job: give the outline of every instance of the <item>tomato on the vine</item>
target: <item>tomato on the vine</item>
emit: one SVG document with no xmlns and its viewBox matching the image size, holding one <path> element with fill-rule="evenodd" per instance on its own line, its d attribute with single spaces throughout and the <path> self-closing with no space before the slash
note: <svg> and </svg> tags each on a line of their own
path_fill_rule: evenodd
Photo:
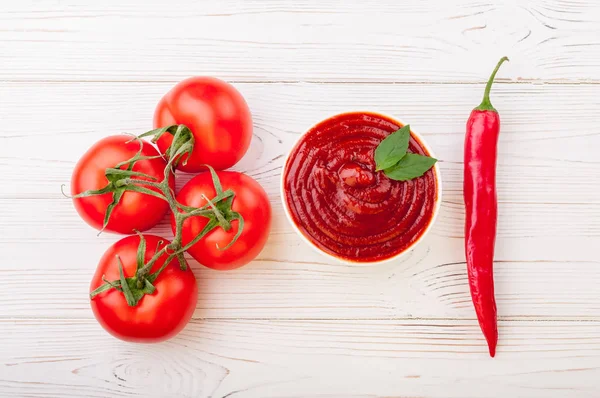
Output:
<svg viewBox="0 0 600 398">
<path fill-rule="evenodd" d="M 211 77 L 192 77 L 180 82 L 164 95 L 157 105 L 154 115 L 154 127 L 159 128 L 171 125 L 184 124 L 191 130 L 195 140 L 195 144 L 191 155 L 185 155 L 176 167 L 180 170 L 186 172 L 199 172 L 204 169 L 203 165 L 207 164 L 218 170 L 226 169 L 237 163 L 243 156 L 249 147 L 252 135 L 252 119 L 249 107 L 240 92 L 227 82 Z M 173 134 L 164 134 L 157 142 L 160 151 L 164 154 L 173 141 Z"/>
<path fill-rule="evenodd" d="M 181 270 L 178 260 L 173 258 L 152 283 L 156 291 L 150 294 L 144 294 L 136 305 L 129 305 L 124 294 L 116 288 L 110 288 L 91 297 L 91 307 L 96 318 L 103 328 L 112 335 L 125 341 L 149 343 L 163 341 L 172 337 L 181 331 L 190 320 L 196 307 L 198 292 L 196 280 L 191 269 Z M 122 265 L 124 278 L 134 277 L 138 268 L 138 250 L 141 240 L 140 236 L 132 235 L 119 240 L 105 252 L 98 265 L 90 286 L 90 293 L 105 284 L 105 280 L 110 281 L 120 281 L 119 260 Z M 171 242 L 154 235 L 144 235 L 146 251 L 143 257 L 146 264 L 159 251 Z M 150 274 L 158 271 L 168 258 L 168 252 L 159 257 L 150 270 Z"/>
<path fill-rule="evenodd" d="M 271 207 L 266 192 L 254 179 L 242 173 L 231 171 L 221 171 L 216 173 L 219 178 L 224 191 L 230 189 L 235 193 L 231 209 L 239 213 L 244 218 L 244 225 L 241 234 L 235 243 L 226 249 L 222 250 L 230 243 L 237 233 L 240 223 L 238 219 L 231 222 L 232 227 L 228 232 L 220 227 L 214 229 L 186 251 L 201 264 L 210 268 L 220 270 L 229 270 L 241 267 L 254 259 L 264 247 L 270 231 L 271 219 Z M 184 205 L 198 208 L 207 205 L 207 198 L 211 199 L 217 195 L 210 173 L 204 172 L 191 179 L 181 190 L 177 197 L 178 202 Z M 196 216 L 187 219 L 183 224 L 182 233 L 182 244 L 186 245 L 199 235 L 208 222 L 207 218 L 200 216 Z M 172 227 L 175 232 L 175 222 L 172 216 Z"/>
<path fill-rule="evenodd" d="M 74 196 L 89 191 L 99 191 L 111 184 L 105 171 L 136 156 L 140 151 L 139 156 L 155 158 L 137 160 L 130 171 L 147 175 L 158 181 L 164 180 L 165 161 L 150 143 L 124 135 L 114 135 L 102 139 L 93 145 L 80 159 L 73 170 L 71 184 L 71 192 Z M 127 234 L 150 229 L 160 221 L 169 209 L 168 203 L 163 199 L 143 193 L 125 190 L 119 200 L 114 207 L 104 231 Z M 107 211 L 113 202 L 114 192 L 109 191 L 105 193 L 73 198 L 75 208 L 83 220 L 96 229 L 102 229 Z M 170 175 L 169 184 L 174 189 L 174 176 Z M 138 180 L 150 180 L 146 177 L 134 176 Z M 148 188 L 153 191 L 160 192 L 157 188 Z M 113 186 L 112 190 L 124 189 Z M 119 168 L 126 169 L 126 165 Z"/>
</svg>

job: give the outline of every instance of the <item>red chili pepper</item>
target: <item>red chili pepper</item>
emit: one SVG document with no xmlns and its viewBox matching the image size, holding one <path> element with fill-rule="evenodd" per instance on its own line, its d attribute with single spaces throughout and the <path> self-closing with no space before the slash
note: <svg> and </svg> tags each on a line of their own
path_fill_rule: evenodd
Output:
<svg viewBox="0 0 600 398">
<path fill-rule="evenodd" d="M 497 218 L 496 173 L 497 144 L 500 127 L 500 119 L 498 113 L 489 100 L 490 90 L 496 74 L 502 63 L 509 58 L 503 57 L 496 66 L 486 85 L 483 101 L 471 113 L 467 123 L 464 157 L 464 183 L 463 192 L 466 209 L 465 242 L 465 250 L 470 290 L 479 324 L 488 344 L 490 356 L 494 358 L 498 338 L 496 305 L 494 293 L 493 264 Z"/>
</svg>

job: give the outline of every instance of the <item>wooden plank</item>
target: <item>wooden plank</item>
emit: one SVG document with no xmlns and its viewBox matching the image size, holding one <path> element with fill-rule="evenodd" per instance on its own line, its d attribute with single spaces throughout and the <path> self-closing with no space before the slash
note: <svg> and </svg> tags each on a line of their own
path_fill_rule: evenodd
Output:
<svg viewBox="0 0 600 398">
<path fill-rule="evenodd" d="M 11 396 L 113 397 L 117 396 L 172 397 L 304 397 L 312 396 L 355 397 L 491 398 L 500 396 L 548 398 L 555 397 L 596 398 L 600 389 L 600 329 L 597 322 L 550 322 L 508 321 L 500 322 L 500 340 L 496 359 L 488 359 L 485 344 L 475 321 L 437 320 L 391 321 L 385 320 L 341 321 L 272 321 L 266 320 L 192 321 L 181 334 L 166 343 L 158 345 L 133 345 L 120 342 L 107 335 L 94 320 L 0 320 L 0 327 L 9 338 L 0 340 L 0 390 Z"/>
<path fill-rule="evenodd" d="M 275 214 L 272 237 L 254 264 L 233 273 L 216 273 L 193 263 L 202 292 L 195 316 L 199 318 L 388 318 L 439 317 L 473 318 L 464 271 L 462 187 L 462 142 L 466 116 L 481 94 L 482 85 L 438 85 L 334 84 L 235 84 L 247 98 L 255 118 L 255 136 L 249 153 L 237 167 L 255 177 L 269 193 Z M 600 307 L 595 299 L 600 273 L 595 247 L 600 243 L 600 206 L 596 187 L 600 186 L 600 165 L 593 150 L 600 144 L 600 132 L 593 112 L 600 104 L 594 85 L 497 85 L 493 100 L 502 114 L 498 183 L 500 211 L 496 260 L 497 292 L 500 315 L 507 319 L 534 317 L 549 319 L 600 319 Z M 149 128 L 154 103 L 171 84 L 161 83 L 8 83 L 0 87 L 0 115 L 6 126 L 0 147 L 0 171 L 6 180 L 0 192 L 0 243 L 0 272 L 9 289 L 0 289 L 0 303 L 4 316 L 39 316 L 90 317 L 86 291 L 98 257 L 118 236 L 106 234 L 99 237 L 78 218 L 69 200 L 60 195 L 60 183 L 68 183 L 74 162 L 91 143 L 105 135 L 125 131 L 142 132 Z M 376 109 L 405 118 L 431 143 L 441 161 L 444 186 L 443 210 L 429 238 L 406 260 L 386 266 L 364 269 L 337 266 L 311 250 L 294 234 L 283 215 L 279 197 L 279 178 L 284 157 L 302 131 L 327 115 L 350 109 Z M 152 232 L 170 238 L 169 227 L 164 223 Z M 179 187 L 191 177 L 180 175 Z"/>
<path fill-rule="evenodd" d="M 104 136 L 123 132 L 138 133 L 151 129 L 152 114 L 157 101 L 172 85 L 168 83 L 44 83 L 6 83 L 0 87 L 0 115 L 8 128 L 1 131 L 0 168 L 12 171 L 17 164 L 19 173 L 3 172 L 7 182 L 0 192 L 0 198 L 60 198 L 60 183 L 67 183 L 75 161 L 94 142 Z M 299 135 L 319 120 L 338 112 L 365 109 L 385 112 L 402 119 L 422 134 L 434 149 L 442 164 L 445 198 L 457 203 L 460 199 L 464 129 L 469 112 L 480 100 L 483 85 L 422 85 L 344 84 L 328 85 L 304 84 L 235 84 L 247 99 L 253 113 L 255 134 L 249 153 L 235 168 L 253 175 L 274 192 L 278 189 L 278 178 L 285 156 Z M 573 85 L 499 84 L 494 87 L 493 102 L 501 112 L 502 128 L 499 150 L 499 198 L 501 202 L 546 203 L 600 203 L 593 187 L 600 183 L 599 163 L 592 148 L 600 146 L 600 133 L 595 116 L 600 104 L 595 85 Z"/>
<path fill-rule="evenodd" d="M 334 0 L 319 0 L 284 2 L 273 0 L 254 2 L 236 0 L 205 2 L 178 0 L 165 3 L 110 0 L 93 8 L 72 0 L 59 2 L 47 0 L 30 5 L 23 2 L 4 2 L 0 14 L 0 49 L 0 80 L 98 80 L 175 81 L 194 74 L 214 75 L 237 81 L 353 81 L 408 82 L 437 81 L 483 82 L 501 55 L 509 55 L 513 61 L 503 68 L 501 79 L 517 82 L 524 80 L 600 82 L 600 4 L 592 1 L 557 1 L 535 0 L 486 3 L 475 0 L 455 0 L 440 2 L 365 1 L 340 3 Z"/>
<path fill-rule="evenodd" d="M 194 318 L 262 318 L 281 319 L 376 318 L 410 319 L 417 318 L 448 318 L 471 319 L 475 317 L 468 289 L 464 259 L 445 264 L 447 258 L 458 257 L 462 251 L 461 240 L 429 239 L 424 246 L 419 248 L 405 261 L 385 267 L 363 268 L 331 265 L 313 254 L 284 256 L 285 252 L 307 253 L 299 242 L 277 244 L 272 242 L 259 259 L 243 269 L 232 272 L 218 272 L 207 269 L 194 262 L 190 262 L 201 291 Z M 600 320 L 600 305 L 597 299 L 597 287 L 600 280 L 599 263 L 593 260 L 579 261 L 571 259 L 523 261 L 501 252 L 495 266 L 496 294 L 499 316 L 503 319 L 583 319 Z M 20 261 L 13 252 L 26 246 L 20 245 L 10 251 L 14 259 L 5 256 L 0 274 L 6 288 L 0 291 L 1 317 L 41 317 L 92 318 L 88 296 L 89 283 L 103 248 L 100 244 L 73 249 L 79 245 L 54 244 L 43 260 L 39 254 L 29 263 Z M 532 242 L 542 246 L 550 243 L 538 240 Z M 46 246 L 36 246 L 36 252 L 43 252 Z M 274 251 L 279 251 L 279 258 L 270 256 Z"/>
</svg>

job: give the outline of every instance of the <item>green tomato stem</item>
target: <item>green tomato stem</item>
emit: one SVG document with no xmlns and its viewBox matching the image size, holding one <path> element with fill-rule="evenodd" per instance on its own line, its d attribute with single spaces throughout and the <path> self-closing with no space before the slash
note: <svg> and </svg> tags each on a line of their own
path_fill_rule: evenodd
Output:
<svg viewBox="0 0 600 398">
<path fill-rule="evenodd" d="M 156 248 L 155 253 L 149 261 L 144 263 L 146 244 L 141 233 L 137 257 L 137 270 L 135 276 L 126 278 L 120 258 L 118 259 L 120 275 L 119 280 L 107 281 L 90 294 L 91 298 L 113 288 L 125 294 L 128 305 L 135 306 L 144 295 L 153 293 L 156 289 L 152 284 L 166 267 L 177 257 L 182 270 L 186 270 L 185 252 L 215 228 L 220 227 L 226 230 L 231 229 L 231 220 L 239 220 L 238 232 L 224 250 L 236 242 L 244 226 L 243 218 L 240 214 L 231 210 L 235 193 L 231 190 L 223 191 L 221 183 L 214 169 L 207 165 L 217 194 L 213 199 L 204 197 L 207 203 L 199 208 L 182 205 L 176 200 L 175 193 L 168 183 L 175 172 L 174 168 L 183 156 L 191 154 L 194 142 L 192 132 L 185 125 L 175 125 L 150 131 L 134 138 L 140 141 L 140 150 L 134 157 L 107 170 L 106 174 L 109 184 L 101 190 L 85 192 L 80 196 L 89 196 L 113 192 L 113 199 L 105 218 L 105 225 L 107 224 L 113 209 L 119 202 L 123 194 L 128 191 L 136 192 L 157 197 L 167 202 L 175 220 L 175 228 L 174 237 L 170 244 L 166 245 L 160 249 Z M 141 156 L 142 146 L 141 137 L 153 136 L 153 143 L 164 133 L 170 133 L 174 135 L 173 143 L 166 152 L 168 158 L 163 180 L 158 182 L 152 177 L 132 170 L 137 161 L 150 158 Z M 189 218 L 198 216 L 208 218 L 208 222 L 202 231 L 183 247 L 182 232 L 185 221 Z M 165 261 L 157 271 L 150 273 L 158 259 L 168 254 Z M 147 178 L 142 180 L 133 177 Z M 125 170 L 120 168 L 127 165 Z"/>
</svg>

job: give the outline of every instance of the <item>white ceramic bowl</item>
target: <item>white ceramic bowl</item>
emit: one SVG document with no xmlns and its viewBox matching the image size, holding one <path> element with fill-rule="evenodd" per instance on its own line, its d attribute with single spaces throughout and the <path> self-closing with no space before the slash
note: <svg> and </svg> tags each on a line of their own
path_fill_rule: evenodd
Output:
<svg viewBox="0 0 600 398">
<path fill-rule="evenodd" d="M 284 210 L 286 217 L 294 230 L 312 249 L 324 256 L 342 264 L 358 266 L 369 266 L 387 263 L 397 260 L 411 252 L 426 236 L 434 224 L 440 211 L 442 196 L 442 186 L 441 175 L 438 161 L 433 167 L 436 179 L 437 191 L 437 196 L 430 222 L 418 239 L 404 250 L 393 256 L 382 260 L 374 261 L 353 261 L 335 256 L 323 250 L 314 244 L 297 226 L 289 210 L 284 187 L 284 179 L 291 154 L 307 132 L 311 131 L 317 125 L 323 121 L 320 121 L 307 129 L 298 139 L 286 156 L 285 161 L 280 180 L 280 192 Z M 402 126 L 407 125 L 399 119 L 388 115 L 382 112 L 372 111 L 362 111 L 358 110 L 329 116 L 324 121 L 336 116 L 347 113 L 367 113 L 376 114 L 393 121 Z M 432 157 L 436 157 L 435 154 L 422 136 L 411 129 L 411 135 L 418 139 L 421 145 Z"/>
</svg>

